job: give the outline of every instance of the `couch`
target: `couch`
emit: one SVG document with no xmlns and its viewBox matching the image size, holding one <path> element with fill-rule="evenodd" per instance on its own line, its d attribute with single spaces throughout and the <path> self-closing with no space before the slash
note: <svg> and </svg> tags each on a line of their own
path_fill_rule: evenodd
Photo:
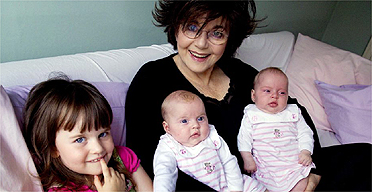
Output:
<svg viewBox="0 0 372 192">
<path fill-rule="evenodd" d="M 340 146 L 348 146 L 338 151 L 352 152 L 344 156 L 352 156 L 356 153 L 365 153 L 361 157 L 363 166 L 367 161 L 366 169 L 346 172 L 352 179 L 354 174 L 363 174 L 363 186 L 371 186 L 370 159 L 372 141 L 371 136 L 371 86 L 372 82 L 371 77 L 372 66 L 370 61 L 350 52 L 342 50 L 299 33 L 296 39 L 294 34 L 286 31 L 272 33 L 255 34 L 245 39 L 235 56 L 259 70 L 269 66 L 279 67 L 286 73 L 289 79 L 289 96 L 297 98 L 300 104 L 306 107 L 315 124 L 322 148 L 329 148 Z M 37 175 L 35 168 L 22 136 L 23 126 L 22 110 L 30 88 L 35 84 L 62 73 L 67 75 L 72 79 L 82 79 L 92 83 L 102 92 L 109 102 L 113 110 L 114 118 L 112 126 L 114 141 L 116 145 L 125 145 L 126 132 L 125 127 L 125 95 L 131 81 L 139 68 L 146 62 L 167 56 L 175 52 L 170 44 L 145 46 L 129 49 L 121 49 L 86 53 L 3 63 L 0 64 L 1 122 L 1 155 L 0 168 L 1 182 L 0 191 L 41 191 L 40 181 L 31 175 Z M 342 190 L 342 184 L 338 183 L 328 185 L 339 185 Z M 323 189 L 328 189 L 326 184 Z M 329 171 L 338 171 L 333 169 Z M 356 190 L 360 188 L 351 188 Z"/>
</svg>

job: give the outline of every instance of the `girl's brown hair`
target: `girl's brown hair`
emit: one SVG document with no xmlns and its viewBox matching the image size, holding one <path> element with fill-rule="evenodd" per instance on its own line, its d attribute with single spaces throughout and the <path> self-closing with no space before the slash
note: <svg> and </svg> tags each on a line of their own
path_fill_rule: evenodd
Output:
<svg viewBox="0 0 372 192">
<path fill-rule="evenodd" d="M 41 181 L 45 190 L 54 185 L 68 186 L 72 181 L 78 188 L 82 185 L 87 183 L 87 177 L 71 170 L 64 165 L 59 157 L 52 157 L 56 149 L 55 141 L 58 130 L 63 129 L 67 131 L 72 131 L 79 117 L 83 117 L 81 132 L 89 131 L 93 129 L 97 130 L 101 128 L 109 128 L 112 122 L 113 116 L 111 108 L 108 102 L 102 94 L 91 84 L 81 80 L 72 81 L 65 77 L 63 78 L 59 78 L 47 80 L 38 84 L 32 88 L 27 99 L 25 107 L 25 139 L 34 160 Z M 126 178 L 132 178 L 125 167 L 111 158 L 109 166 L 114 167 L 116 170 L 125 174 Z"/>
</svg>

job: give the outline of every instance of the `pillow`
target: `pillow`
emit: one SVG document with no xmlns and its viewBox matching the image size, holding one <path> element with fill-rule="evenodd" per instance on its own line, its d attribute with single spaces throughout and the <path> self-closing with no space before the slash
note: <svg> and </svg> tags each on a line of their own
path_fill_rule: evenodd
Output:
<svg viewBox="0 0 372 192">
<path fill-rule="evenodd" d="M 356 84 L 360 84 L 371 85 L 371 62 L 368 60 L 360 56 L 350 52 L 342 50 L 306 36 L 299 34 L 296 42 L 292 56 L 286 71 L 289 81 L 289 95 L 292 97 L 297 98 L 298 102 L 307 109 L 316 127 L 320 129 L 331 131 L 332 130 L 321 102 L 319 94 L 314 84 L 314 80 L 322 81 L 333 85 Z"/>
<path fill-rule="evenodd" d="M 29 152 L 20 129 L 10 100 L 3 87 L 0 85 L 0 107 L 1 111 L 0 120 L 0 136 L 1 148 L 0 152 L 1 156 L 0 161 L 0 172 L 1 178 L 0 187 L 0 191 L 42 191 L 41 182 L 35 176 L 37 176 L 37 172 L 34 164 L 32 160 Z"/>
<path fill-rule="evenodd" d="M 372 143 L 372 126 L 371 122 L 372 116 L 372 99 L 371 95 L 372 89 L 372 85 L 347 85 L 335 86 L 319 81 L 314 81 L 318 90 L 330 124 L 332 129 L 336 134 L 337 139 L 343 144 L 352 143 Z"/>
<path fill-rule="evenodd" d="M 126 94 L 129 87 L 129 84 L 122 82 L 91 82 L 105 97 L 109 103 L 112 109 L 113 115 L 113 121 L 111 125 L 111 131 L 115 145 L 125 146 L 126 137 L 125 118 L 125 104 Z M 22 131 L 23 131 L 23 108 L 25 104 L 28 94 L 33 85 L 27 86 L 18 86 L 6 87 L 5 89 L 10 98 L 13 105 L 16 116 Z"/>
<path fill-rule="evenodd" d="M 294 35 L 290 32 L 286 31 L 282 31 L 278 32 L 270 33 L 255 34 L 248 37 L 244 39 L 244 40 L 238 49 L 235 56 L 244 62 L 251 65 L 258 70 L 261 70 L 267 67 L 271 66 L 280 68 L 284 71 L 288 64 L 293 48 L 295 39 Z"/>
</svg>

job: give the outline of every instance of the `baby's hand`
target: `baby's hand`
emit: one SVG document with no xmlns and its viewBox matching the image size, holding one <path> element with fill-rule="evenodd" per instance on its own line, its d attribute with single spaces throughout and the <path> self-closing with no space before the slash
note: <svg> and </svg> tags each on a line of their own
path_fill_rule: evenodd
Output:
<svg viewBox="0 0 372 192">
<path fill-rule="evenodd" d="M 311 154 L 310 151 L 306 150 L 301 150 L 300 154 L 299 155 L 299 161 L 298 163 L 303 165 L 304 166 L 309 166 L 312 162 Z"/>
<path fill-rule="evenodd" d="M 247 170 L 247 173 L 253 173 L 257 171 L 257 167 L 253 158 L 248 158 L 250 159 L 244 160 L 244 168 L 246 172 Z"/>
<path fill-rule="evenodd" d="M 98 176 L 96 174 L 94 177 L 94 183 L 97 189 L 97 191 L 125 191 L 126 189 L 126 185 L 125 178 L 124 174 L 121 174 L 113 169 L 112 167 L 107 167 L 106 162 L 102 159 L 101 158 L 100 163 L 102 168 L 103 176 L 103 181 L 100 181 Z"/>
</svg>

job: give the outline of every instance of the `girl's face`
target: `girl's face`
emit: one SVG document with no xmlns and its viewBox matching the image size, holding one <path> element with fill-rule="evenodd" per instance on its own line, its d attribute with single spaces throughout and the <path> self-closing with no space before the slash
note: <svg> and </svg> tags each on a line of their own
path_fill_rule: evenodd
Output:
<svg viewBox="0 0 372 192">
<path fill-rule="evenodd" d="M 222 44 L 213 44 L 210 40 L 214 34 L 217 36 L 219 31 L 224 31 L 227 35 L 226 26 L 226 22 L 223 21 L 221 17 L 206 24 L 201 33 L 197 38 L 191 38 L 185 35 L 183 31 L 181 26 L 176 35 L 177 43 L 178 54 L 175 59 L 176 63 L 182 66 L 195 73 L 205 73 L 208 69 L 212 69 L 217 61 L 221 58 L 224 52 L 227 43 L 225 42 Z M 204 20 L 200 19 L 196 24 L 185 26 L 189 31 L 192 30 L 198 29 L 201 27 Z M 217 33 L 207 33 L 216 31 Z"/>
<path fill-rule="evenodd" d="M 103 158 L 107 163 L 111 157 L 113 152 L 114 146 L 113 140 L 109 129 L 105 128 L 101 128 L 97 130 L 92 129 L 91 131 L 87 131 L 80 133 L 82 125 L 82 118 L 79 118 L 75 126 L 71 132 L 63 130 L 62 127 L 57 133 L 55 142 L 56 146 L 56 150 L 53 156 L 59 156 L 66 167 L 73 171 L 81 174 L 94 175 L 98 175 L 102 173 L 101 166 L 99 160 Z"/>
<path fill-rule="evenodd" d="M 163 121 L 163 126 L 166 132 L 170 134 L 177 141 L 183 145 L 188 147 L 192 147 L 196 145 L 207 138 L 209 134 L 209 128 L 208 121 L 203 103 L 201 100 L 196 99 L 196 100 L 189 102 L 173 102 L 169 108 L 167 112 L 167 121 Z"/>
<path fill-rule="evenodd" d="M 266 72 L 260 76 L 257 84 L 251 93 L 252 100 L 256 105 L 259 109 L 267 113 L 274 114 L 282 111 L 286 108 L 287 104 L 288 96 L 288 82 L 286 78 L 281 74 L 272 73 Z"/>
</svg>

